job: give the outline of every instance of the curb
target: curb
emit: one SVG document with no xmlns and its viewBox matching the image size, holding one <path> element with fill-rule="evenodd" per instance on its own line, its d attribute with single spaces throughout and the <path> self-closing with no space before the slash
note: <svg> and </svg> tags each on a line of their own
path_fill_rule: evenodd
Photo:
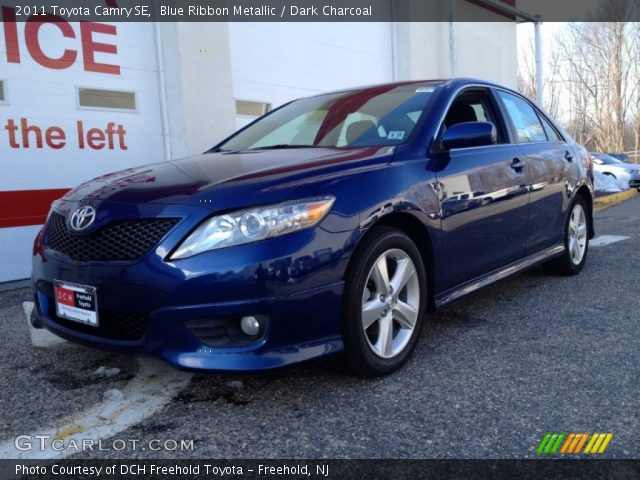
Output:
<svg viewBox="0 0 640 480">
<path fill-rule="evenodd" d="M 632 198 L 638 194 L 637 188 L 633 188 L 622 192 L 604 196 L 600 197 L 594 199 L 594 211 L 599 212 Z"/>
</svg>

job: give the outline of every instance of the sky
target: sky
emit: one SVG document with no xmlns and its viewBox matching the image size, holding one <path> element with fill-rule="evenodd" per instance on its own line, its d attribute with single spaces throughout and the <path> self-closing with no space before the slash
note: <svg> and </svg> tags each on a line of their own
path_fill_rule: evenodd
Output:
<svg viewBox="0 0 640 480">
<path fill-rule="evenodd" d="M 546 22 L 541 24 L 541 28 L 542 44 L 543 78 L 547 78 L 551 71 L 549 64 L 551 57 L 551 52 L 559 46 L 554 39 L 568 24 L 564 22 Z M 532 52 L 529 48 L 529 42 L 533 45 L 534 39 L 534 23 L 522 23 L 517 25 L 517 38 L 518 60 L 519 64 L 524 61 L 525 52 Z M 558 114 L 560 118 L 556 118 L 561 122 L 568 121 L 560 112 L 566 112 L 566 108 L 560 107 Z M 560 96 L 559 100 L 562 105 L 564 96 Z M 531 62 L 535 61 L 532 57 Z"/>
<path fill-rule="evenodd" d="M 554 48 L 553 37 L 567 25 L 563 22 L 546 22 L 541 25 L 543 60 L 544 63 L 546 54 Z M 528 43 L 530 38 L 533 43 L 534 33 L 534 23 L 522 23 L 517 25 L 517 38 L 519 55 L 522 50 Z"/>
</svg>

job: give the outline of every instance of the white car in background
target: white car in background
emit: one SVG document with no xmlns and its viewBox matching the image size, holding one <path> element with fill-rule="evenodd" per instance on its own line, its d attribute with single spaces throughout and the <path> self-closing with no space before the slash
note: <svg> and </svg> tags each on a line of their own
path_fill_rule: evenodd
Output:
<svg viewBox="0 0 640 480">
<path fill-rule="evenodd" d="M 638 188 L 640 191 L 640 165 L 630 163 L 626 163 L 608 154 L 596 153 L 592 152 L 594 176 L 595 176 L 596 190 L 610 191 L 615 189 L 620 190 L 624 190 L 628 188 Z M 603 188 L 599 188 L 598 183 L 601 183 Z"/>
</svg>

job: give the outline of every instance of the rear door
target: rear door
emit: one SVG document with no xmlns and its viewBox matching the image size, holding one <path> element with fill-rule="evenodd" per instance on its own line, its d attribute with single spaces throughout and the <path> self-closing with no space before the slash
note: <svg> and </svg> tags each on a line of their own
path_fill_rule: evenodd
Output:
<svg viewBox="0 0 640 480">
<path fill-rule="evenodd" d="M 457 123 L 472 121 L 488 121 L 494 123 L 498 131 L 499 144 L 489 146 L 453 149 L 437 155 L 438 161 L 437 175 L 441 198 L 442 242 L 446 289 L 504 266 L 519 259 L 524 255 L 527 221 L 528 188 L 525 170 L 526 166 L 519 146 L 512 143 L 504 120 L 492 92 L 488 89 L 474 89 L 463 91 L 454 101 L 440 129 L 439 140 L 446 129 Z"/>
<path fill-rule="evenodd" d="M 563 139 L 561 135 L 548 119 L 534 106 L 524 98 L 507 91 L 499 90 L 498 94 L 512 126 L 513 134 L 520 146 L 527 165 L 526 169 L 530 191 L 526 255 L 534 253 L 561 242 L 564 229 L 565 214 L 570 197 L 568 187 L 575 184 L 575 177 L 578 173 L 574 158 L 573 147 Z"/>
</svg>

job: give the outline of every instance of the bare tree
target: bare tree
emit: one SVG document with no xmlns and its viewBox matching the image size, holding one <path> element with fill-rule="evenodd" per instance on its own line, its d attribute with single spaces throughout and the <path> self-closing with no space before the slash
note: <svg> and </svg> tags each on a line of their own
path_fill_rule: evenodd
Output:
<svg viewBox="0 0 640 480">
<path fill-rule="evenodd" d="M 634 16 L 630 9 L 638 8 L 640 0 L 602 0 L 601 5 L 604 10 L 598 14 L 600 22 L 569 23 L 554 35 L 552 48 L 545 52 L 544 104 L 543 108 L 560 121 L 576 140 L 591 149 L 604 152 L 638 151 L 640 147 L 640 23 L 620 21 Z M 535 57 L 533 39 L 529 38 L 528 42 L 521 47 L 518 72 L 518 88 L 527 95 L 535 99 Z"/>
<path fill-rule="evenodd" d="M 545 65 L 545 76 L 543 79 L 543 86 L 544 94 L 542 107 L 551 115 L 555 117 L 559 114 L 559 106 L 561 83 L 559 76 L 560 57 L 557 51 L 553 50 L 547 53 L 546 57 L 548 61 Z M 526 43 L 521 50 L 521 57 L 518 66 L 518 89 L 524 94 L 530 98 L 537 98 L 536 85 L 535 50 L 533 39 L 529 37 Z"/>
<path fill-rule="evenodd" d="M 570 131 L 578 140 L 599 151 L 624 151 L 626 147 L 631 147 L 628 137 L 625 133 L 630 125 L 637 123 L 636 115 L 638 96 L 638 55 L 640 48 L 637 24 L 626 22 L 589 22 L 569 25 L 563 35 L 556 39 L 559 47 L 560 61 L 562 65 L 562 81 L 565 86 L 569 96 L 570 121 L 568 127 Z"/>
</svg>

